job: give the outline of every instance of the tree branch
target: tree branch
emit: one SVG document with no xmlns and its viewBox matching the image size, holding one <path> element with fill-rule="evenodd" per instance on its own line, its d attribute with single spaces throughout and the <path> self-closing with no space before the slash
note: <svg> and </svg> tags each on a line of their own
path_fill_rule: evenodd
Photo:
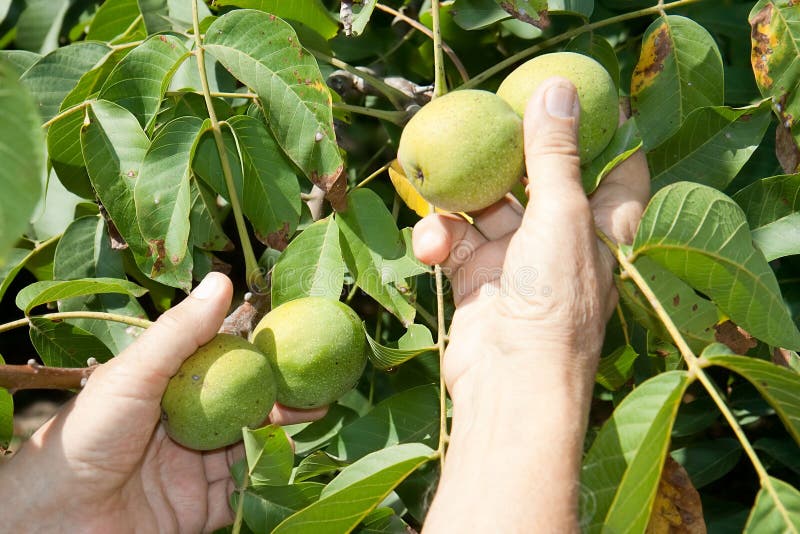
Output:
<svg viewBox="0 0 800 534">
<path fill-rule="evenodd" d="M 8 389 L 12 393 L 20 390 L 31 389 L 78 389 L 84 386 L 87 379 L 98 366 L 97 364 L 82 368 L 71 368 L 49 367 L 31 361 L 25 365 L 0 365 L 0 387 Z"/>
</svg>

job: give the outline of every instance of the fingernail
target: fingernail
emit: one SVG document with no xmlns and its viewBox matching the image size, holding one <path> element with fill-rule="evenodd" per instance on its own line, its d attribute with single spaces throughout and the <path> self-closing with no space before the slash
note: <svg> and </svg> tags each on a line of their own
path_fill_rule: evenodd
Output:
<svg viewBox="0 0 800 534">
<path fill-rule="evenodd" d="M 547 112 L 551 117 L 560 118 L 577 118 L 579 106 L 577 96 L 575 90 L 559 83 L 549 88 L 546 93 L 545 98 L 545 104 Z"/>
<path fill-rule="evenodd" d="M 218 276 L 210 272 L 193 291 L 191 294 L 194 298 L 201 299 L 206 299 L 212 296 L 217 291 L 218 285 Z"/>
</svg>

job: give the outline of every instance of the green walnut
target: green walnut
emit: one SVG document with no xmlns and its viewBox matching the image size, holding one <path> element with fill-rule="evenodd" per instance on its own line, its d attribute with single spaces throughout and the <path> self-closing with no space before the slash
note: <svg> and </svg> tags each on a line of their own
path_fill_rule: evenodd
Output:
<svg viewBox="0 0 800 534">
<path fill-rule="evenodd" d="M 320 297 L 306 297 L 284 303 L 271 311 L 262 319 L 253 331 L 251 340 L 271 361 L 277 386 L 277 401 L 285 406 L 307 409 L 329 404 L 354 387 L 361 375 L 366 363 L 366 340 L 359 316 L 346 305 L 338 301 Z"/>
<path fill-rule="evenodd" d="M 226 446 L 241 440 L 242 427 L 258 427 L 266 420 L 275 402 L 276 387 L 270 363 L 266 356 L 246 340 L 234 335 L 218 334 L 208 343 L 201 347 L 181 365 L 178 371 L 170 380 L 161 402 L 162 420 L 168 435 L 175 441 L 189 448 L 197 450 L 210 450 Z"/>
<path fill-rule="evenodd" d="M 407 177 L 421 195 L 429 202 L 445 210 L 467 212 L 482 209 L 494 203 L 506 194 L 524 173 L 523 136 L 522 121 L 508 104 L 490 92 L 475 90 L 459 90 L 433 100 L 414 115 L 404 128 L 398 148 L 398 159 Z"/>
<path fill-rule="evenodd" d="M 507 76 L 497 90 L 497 95 L 509 103 L 516 112 L 523 115 L 529 99 L 543 81 L 553 76 L 559 76 L 569 79 L 576 87 L 581 107 L 581 113 L 579 129 L 579 142 L 581 162 L 588 163 L 598 156 L 610 142 L 616 130 L 619 116 L 618 103 L 618 92 L 610 75 L 597 61 L 584 55 L 570 52 L 559 52 L 538 56 L 521 65 Z"/>
</svg>

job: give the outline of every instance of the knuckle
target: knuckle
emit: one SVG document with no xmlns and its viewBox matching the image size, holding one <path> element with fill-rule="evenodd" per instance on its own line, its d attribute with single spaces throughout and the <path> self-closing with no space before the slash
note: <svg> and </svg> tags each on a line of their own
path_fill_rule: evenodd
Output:
<svg viewBox="0 0 800 534">
<path fill-rule="evenodd" d="M 553 129 L 539 134 L 532 139 L 528 145 L 528 150 L 529 156 L 536 156 L 553 154 L 569 158 L 574 158 L 579 161 L 579 152 L 577 140 L 574 131 L 570 129 Z"/>
</svg>

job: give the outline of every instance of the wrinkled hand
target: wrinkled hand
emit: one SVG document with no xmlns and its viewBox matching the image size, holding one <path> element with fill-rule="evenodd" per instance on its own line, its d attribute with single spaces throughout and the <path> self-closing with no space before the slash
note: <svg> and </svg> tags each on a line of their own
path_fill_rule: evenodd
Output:
<svg viewBox="0 0 800 534">
<path fill-rule="evenodd" d="M 223 275 L 212 273 L 184 301 L 167 312 L 133 344 L 118 356 L 95 371 L 80 394 L 34 435 L 1 472 L 0 497 L 5 515 L 12 514 L 10 531 L 121 532 L 208 532 L 231 523 L 233 518 L 228 502 L 234 487 L 229 472 L 230 465 L 243 456 L 242 445 L 202 453 L 186 449 L 171 441 L 160 424 L 160 400 L 169 380 L 186 358 L 215 335 L 230 305 L 232 293 L 231 282 Z M 289 424 L 321 417 L 326 410 L 300 411 L 276 406 L 269 418 L 275 423 Z"/>
<path fill-rule="evenodd" d="M 595 235 L 595 225 L 617 242 L 631 242 L 649 194 L 649 174 L 644 156 L 640 151 L 608 175 L 588 200 L 582 187 L 576 134 L 580 111 L 574 87 L 567 79 L 555 78 L 545 83 L 530 100 L 524 119 L 525 150 L 529 201 L 526 210 L 510 196 L 474 216 L 474 227 L 460 217 L 432 214 L 418 223 L 413 232 L 413 247 L 418 259 L 428 264 L 440 263 L 452 286 L 457 309 L 452 323 L 444 370 L 447 385 L 457 406 L 461 398 L 483 399 L 498 394 L 497 387 L 487 385 L 492 377 L 518 383 L 547 366 L 591 386 L 604 335 L 604 326 L 618 299 L 611 277 L 615 259 Z"/>
</svg>

